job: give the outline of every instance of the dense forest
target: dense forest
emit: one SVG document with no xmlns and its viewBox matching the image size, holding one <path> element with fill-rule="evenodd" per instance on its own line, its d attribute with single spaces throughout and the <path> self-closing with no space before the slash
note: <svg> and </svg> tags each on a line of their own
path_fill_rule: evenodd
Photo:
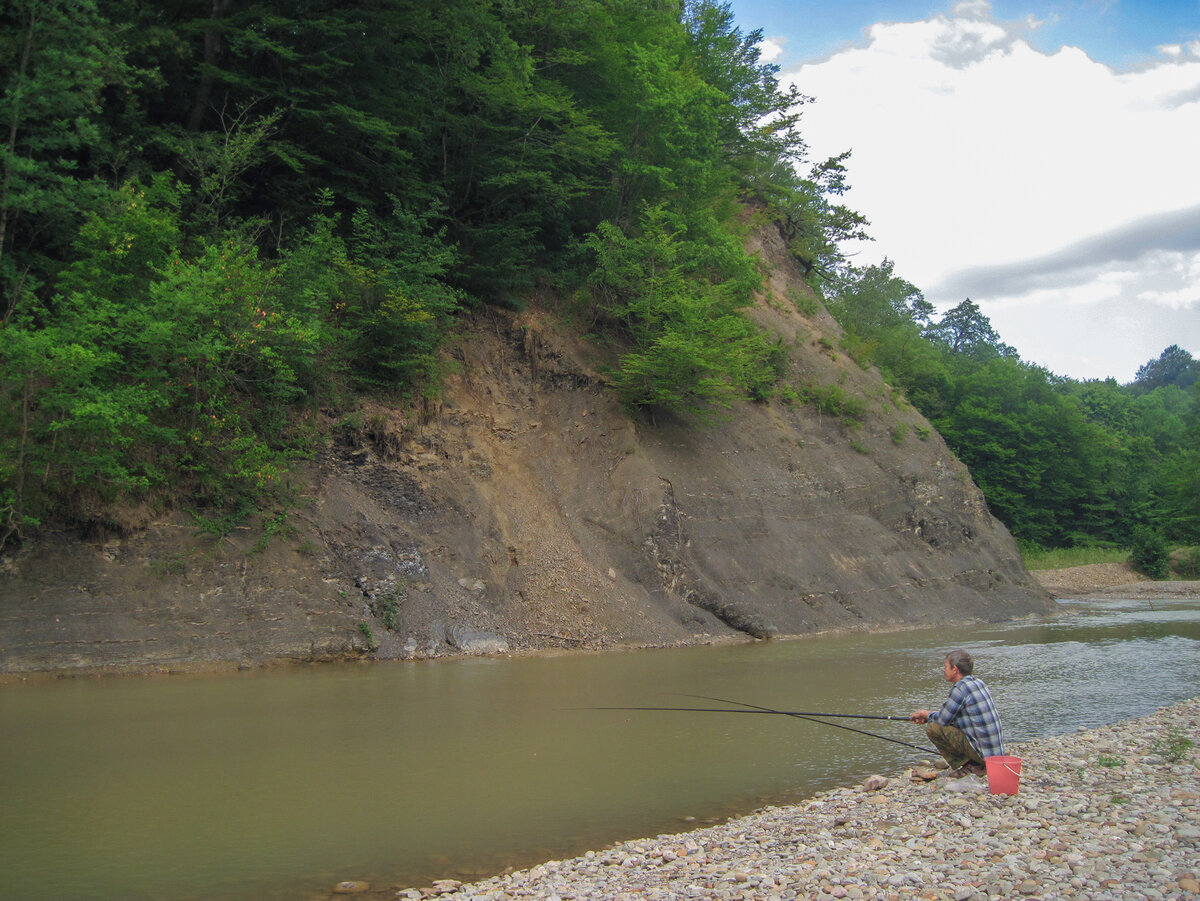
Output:
<svg viewBox="0 0 1200 901">
<path fill-rule="evenodd" d="M 1025 545 L 1049 548 L 1088 545 L 1131 548 L 1142 568 L 1154 575 L 1166 574 L 1166 543 L 1195 544 L 1200 535 L 1200 362 L 1174 344 L 1139 368 L 1134 382 L 1120 386 L 1114 379 L 1075 381 L 1022 361 L 1015 349 L 1005 344 L 977 305 L 968 298 L 938 319 L 918 289 L 895 274 L 892 261 L 858 270 L 846 266 L 830 288 L 828 306 L 845 330 L 844 349 L 860 361 L 874 363 L 934 425 L 970 471 L 993 511 Z"/>
<path fill-rule="evenodd" d="M 1200 365 L 1176 346 L 1146 364 L 1132 384 L 1068 381 L 1021 362 L 969 300 L 940 317 L 888 264 L 858 271 L 839 252 L 843 240 L 866 237 L 866 220 L 843 204 L 848 156 L 811 161 L 800 128 L 805 98 L 759 58 L 760 32 L 741 32 L 728 5 L 710 0 L 375 0 L 371 3 L 88 0 L 9 0 L 0 12 L 0 547 L 52 526 L 124 528 L 150 511 L 185 506 L 201 527 L 220 532 L 254 512 L 275 523 L 291 503 L 290 462 L 312 451 L 370 395 L 406 405 L 437 394 L 445 363 L 438 350 L 462 313 L 487 304 L 519 307 L 537 292 L 614 353 L 609 382 L 632 412 L 664 408 L 697 421 L 739 400 L 827 403 L 781 384 L 788 349 L 745 316 L 764 275 L 744 247 L 748 228 L 776 222 L 810 282 L 846 330 L 845 353 L 876 367 L 941 431 L 1017 538 L 1032 545 L 1200 540 Z M 850 430 L 857 405 L 840 404 Z"/>
</svg>

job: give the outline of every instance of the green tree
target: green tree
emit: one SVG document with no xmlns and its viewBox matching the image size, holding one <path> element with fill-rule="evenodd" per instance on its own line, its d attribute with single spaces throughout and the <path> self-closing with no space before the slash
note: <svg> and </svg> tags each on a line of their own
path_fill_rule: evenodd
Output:
<svg viewBox="0 0 1200 901">
<path fill-rule="evenodd" d="M 968 298 L 950 310 L 936 323 L 930 326 L 927 333 L 933 340 L 943 345 L 952 353 L 971 356 L 981 360 L 996 356 L 1015 357 L 1015 350 L 1001 341 L 1000 337 L 978 305 Z"/>
<path fill-rule="evenodd" d="M 842 248 L 846 242 L 871 240 L 866 230 L 868 219 L 835 200 L 848 190 L 846 162 L 850 155 L 848 151 L 813 166 L 807 176 L 801 176 L 791 164 L 777 164 L 762 192 L 781 229 L 790 251 L 802 268 L 810 285 L 819 290 L 825 284 L 835 281 L 846 269 L 847 261 Z"/>
<path fill-rule="evenodd" d="M 847 333 L 847 338 L 857 358 L 875 363 L 890 382 L 902 388 L 912 403 L 928 417 L 934 418 L 944 410 L 943 400 L 949 393 L 949 373 L 942 350 L 923 335 L 933 313 L 933 307 L 916 287 L 896 274 L 892 260 L 885 260 L 881 265 L 862 268 L 844 267 L 831 284 L 826 307 Z"/>
<path fill-rule="evenodd" d="M 9 320 L 20 303 L 30 300 L 54 275 L 72 242 L 76 227 L 102 191 L 88 167 L 105 163 L 106 139 L 99 121 L 104 89 L 123 82 L 128 73 L 113 31 L 92 0 L 10 0 L 0 10 L 0 72 L 4 73 L 3 91 L 0 95 L 0 310 L 0 326 Z"/>
<path fill-rule="evenodd" d="M 1147 526 L 1137 526 L 1131 536 L 1131 561 L 1135 569 L 1154 579 L 1160 579 L 1166 576 L 1168 569 L 1168 548 L 1162 535 L 1156 530 Z"/>
<path fill-rule="evenodd" d="M 1164 514 L 1164 530 L 1169 537 L 1189 543 L 1200 543 L 1200 380 L 1193 383 L 1189 393 L 1190 405 L 1183 417 L 1185 429 L 1179 448 L 1163 462 L 1160 486 L 1163 498 Z"/>
<path fill-rule="evenodd" d="M 592 277 L 592 291 L 605 322 L 631 344 L 613 376 L 614 385 L 630 407 L 658 407 L 703 418 L 715 406 L 728 407 L 737 397 L 767 395 L 778 377 L 783 355 L 781 346 L 765 337 L 740 311 L 749 304 L 761 277 L 736 238 L 710 221 L 686 223 L 659 206 L 645 210 L 638 230 L 627 233 L 605 222 L 587 242 L 598 263 Z"/>
<path fill-rule="evenodd" d="M 1149 361 L 1138 369 L 1132 387 L 1136 393 L 1143 394 L 1164 386 L 1174 386 L 1184 390 L 1189 389 L 1200 377 L 1200 362 L 1192 358 L 1191 354 L 1177 345 L 1172 345 L 1165 349 L 1157 359 Z"/>
<path fill-rule="evenodd" d="M 794 86 L 784 88 L 779 82 L 777 65 L 761 62 L 762 29 L 744 33 L 735 24 L 731 5 L 713 0 L 687 0 L 684 5 L 683 19 L 699 74 L 707 84 L 722 93 L 723 101 L 717 108 L 719 151 L 723 159 L 739 174 L 745 186 L 752 186 L 776 165 L 803 161 L 807 148 L 798 128 L 802 106 L 808 99 Z"/>
</svg>

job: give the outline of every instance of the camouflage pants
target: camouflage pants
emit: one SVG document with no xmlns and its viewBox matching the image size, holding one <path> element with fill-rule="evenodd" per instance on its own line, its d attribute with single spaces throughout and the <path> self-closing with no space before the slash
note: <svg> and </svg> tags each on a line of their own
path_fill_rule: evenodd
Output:
<svg viewBox="0 0 1200 901">
<path fill-rule="evenodd" d="M 984 765 L 984 760 L 972 746 L 963 732 L 954 726 L 931 723 L 926 724 L 926 733 L 934 746 L 941 754 L 951 769 L 957 769 L 970 762 Z"/>
</svg>

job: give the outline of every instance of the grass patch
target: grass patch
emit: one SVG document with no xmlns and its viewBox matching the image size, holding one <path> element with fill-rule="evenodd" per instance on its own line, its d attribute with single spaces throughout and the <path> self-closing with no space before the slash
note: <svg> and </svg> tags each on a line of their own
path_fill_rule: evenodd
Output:
<svg viewBox="0 0 1200 901">
<path fill-rule="evenodd" d="M 813 407 L 820 413 L 839 417 L 846 423 L 863 421 L 867 413 L 867 402 L 859 396 L 850 394 L 839 385 L 821 386 L 814 383 L 807 383 L 800 386 L 797 393 L 800 400 L 807 405 Z"/>
<path fill-rule="evenodd" d="M 397 632 L 400 626 L 399 615 L 399 598 L 392 592 L 377 600 L 377 609 L 381 616 L 384 627 L 389 631 Z"/>
<path fill-rule="evenodd" d="M 358 627 L 360 633 L 366 644 L 368 651 L 375 651 L 380 646 L 374 635 L 369 623 L 365 622 L 359 622 Z"/>
<path fill-rule="evenodd" d="M 1085 565 L 1108 563 L 1129 563 L 1129 550 L 1120 548 L 1082 547 L 1047 549 L 1022 545 L 1021 552 L 1026 568 L 1030 570 L 1052 570 Z"/>
<path fill-rule="evenodd" d="M 1172 729 L 1167 735 L 1156 740 L 1151 746 L 1151 751 L 1171 763 L 1179 763 L 1186 759 L 1195 744 L 1193 740 L 1187 737 L 1178 729 Z"/>
<path fill-rule="evenodd" d="M 817 315 L 818 311 L 818 304 L 816 299 L 810 294 L 803 294 L 791 287 L 788 292 L 789 297 L 792 301 L 797 311 L 806 317 L 811 318 Z"/>
<path fill-rule="evenodd" d="M 148 566 L 157 578 L 164 578 L 170 575 L 183 574 L 186 570 L 186 556 L 181 553 L 173 553 L 157 559 L 151 559 Z"/>
<path fill-rule="evenodd" d="M 1102 754 L 1097 757 L 1097 762 L 1100 767 L 1113 768 L 1123 766 L 1126 762 L 1124 758 L 1114 755 Z"/>
</svg>

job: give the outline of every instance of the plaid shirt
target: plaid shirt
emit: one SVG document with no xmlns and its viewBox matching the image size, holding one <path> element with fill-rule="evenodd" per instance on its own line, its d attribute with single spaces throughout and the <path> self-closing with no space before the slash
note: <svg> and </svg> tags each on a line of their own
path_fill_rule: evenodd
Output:
<svg viewBox="0 0 1200 901">
<path fill-rule="evenodd" d="M 1001 722 L 986 684 L 975 676 L 965 676 L 953 685 L 946 701 L 939 711 L 930 715 L 929 721 L 943 725 L 951 725 L 960 729 L 981 757 L 1004 754 L 1001 732 Z"/>
</svg>

